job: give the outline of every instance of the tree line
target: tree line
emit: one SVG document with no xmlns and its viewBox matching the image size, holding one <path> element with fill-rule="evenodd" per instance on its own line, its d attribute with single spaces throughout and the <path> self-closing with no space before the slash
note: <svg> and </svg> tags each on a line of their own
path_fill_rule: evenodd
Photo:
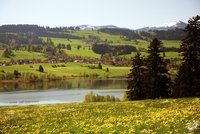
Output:
<svg viewBox="0 0 200 134">
<path fill-rule="evenodd" d="M 11 45 L 18 44 L 42 44 L 44 43 L 42 39 L 37 36 L 33 33 L 19 33 L 15 34 L 9 33 L 0 33 L 0 42 Z"/>
<path fill-rule="evenodd" d="M 114 46 L 106 44 L 93 44 L 92 49 L 95 53 L 104 55 L 105 54 L 117 55 L 130 54 L 132 52 L 137 52 L 137 51 L 136 47 L 127 45 L 118 45 Z"/>
<path fill-rule="evenodd" d="M 117 28 L 111 28 L 113 29 L 109 28 L 102 28 L 104 29 L 100 29 L 100 31 L 106 33 L 116 35 L 121 35 L 121 38 L 124 38 L 125 36 L 125 39 L 130 40 L 138 39 L 142 39 L 142 38 L 136 31 L 127 29 Z"/>
<path fill-rule="evenodd" d="M 180 48 L 180 52 L 182 56 L 182 62 L 174 82 L 171 81 L 170 76 L 167 69 L 167 64 L 165 60 L 160 56 L 161 48 L 161 41 L 156 38 L 152 40 L 148 49 L 148 54 L 149 54 L 147 58 L 142 57 L 140 53 L 137 53 L 135 57 L 132 60 L 132 67 L 128 76 L 129 80 L 128 81 L 128 85 L 127 89 L 126 96 L 128 100 L 152 99 L 158 98 L 181 97 L 200 97 L 200 16 L 197 15 L 188 21 L 188 24 L 184 31 L 186 33 L 186 37 L 182 40 L 182 44 Z"/>
<path fill-rule="evenodd" d="M 36 25 L 30 25 L 24 24 L 26 25 L 4 25 L 0 26 L 0 33 L 33 33 L 37 36 L 50 37 L 60 38 L 77 39 L 83 39 L 80 37 L 69 34 L 63 32 L 65 32 L 71 28 L 65 27 L 61 28 L 57 28 L 43 27 Z"/>
<path fill-rule="evenodd" d="M 52 28 L 48 27 L 44 27 L 36 25 L 29 25 L 25 24 L 23 25 L 19 24 L 21 25 L 4 25 L 0 26 L 0 33 L 33 33 L 38 36 L 51 37 L 60 38 L 79 39 L 83 39 L 80 37 L 69 34 L 67 34 L 71 31 L 76 30 L 80 30 L 80 28 L 78 27 L 58 27 Z M 154 37 L 154 34 L 158 39 L 163 40 L 179 40 L 184 38 L 185 34 L 182 29 L 166 30 L 151 30 L 147 32 L 143 31 L 140 32 L 128 29 L 118 28 L 103 28 L 97 31 L 99 34 L 99 31 L 102 32 L 115 35 L 118 35 L 125 40 L 145 39 L 152 39 L 152 37 Z"/>
<path fill-rule="evenodd" d="M 125 40 L 129 40 L 142 39 L 151 39 L 155 37 L 156 37 L 161 40 L 180 40 L 184 38 L 185 36 L 185 34 L 183 30 L 181 29 L 165 30 L 152 30 L 145 32 L 147 31 L 142 31 L 140 32 L 128 29 L 114 28 L 110 29 L 112 28 L 103 28 L 105 29 L 100 29 L 100 31 L 106 33 L 116 35 L 121 35 L 119 36 Z"/>
</svg>

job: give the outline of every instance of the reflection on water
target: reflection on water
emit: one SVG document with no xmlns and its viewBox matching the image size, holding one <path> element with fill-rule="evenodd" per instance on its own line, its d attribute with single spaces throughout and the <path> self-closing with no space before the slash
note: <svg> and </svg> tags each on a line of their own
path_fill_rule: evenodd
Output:
<svg viewBox="0 0 200 134">
<path fill-rule="evenodd" d="M 70 79 L 72 80 L 62 81 L 41 82 L 33 83 L 0 83 L 0 106 L 19 105 L 24 105 L 45 104 L 70 103 L 72 103 L 83 102 L 84 98 L 84 96 L 92 91 L 96 94 L 103 95 L 109 95 L 117 97 L 121 100 L 127 85 L 127 81 L 124 79 Z"/>
<path fill-rule="evenodd" d="M 92 91 L 93 93 L 105 96 L 106 95 L 114 96 L 119 98 L 121 100 L 125 90 L 123 89 L 103 89 L 99 90 L 95 89 L 96 90 L 89 89 L 79 90 L 81 89 L 66 90 L 56 89 L 52 89 L 50 90 L 41 90 L 23 91 L 19 91 L 1 92 L 0 95 L 0 106 L 22 105 L 26 105 L 45 104 L 49 104 L 68 103 L 78 103 L 83 102 L 84 98 L 84 96 Z"/>
<path fill-rule="evenodd" d="M 78 78 L 64 81 L 56 81 L 44 82 L 26 83 L 0 83 L 0 91 L 14 91 L 31 90 L 36 90 L 51 89 L 55 88 L 60 89 L 124 89 L 127 87 L 127 83 L 125 79 L 76 79 Z"/>
</svg>

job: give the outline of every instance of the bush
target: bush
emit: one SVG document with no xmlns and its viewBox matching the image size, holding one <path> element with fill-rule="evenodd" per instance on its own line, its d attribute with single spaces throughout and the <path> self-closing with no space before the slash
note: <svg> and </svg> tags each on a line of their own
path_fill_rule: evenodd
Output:
<svg viewBox="0 0 200 134">
<path fill-rule="evenodd" d="M 14 74 L 15 78 L 19 78 L 21 76 L 21 72 L 20 74 L 18 70 L 14 70 Z"/>
<path fill-rule="evenodd" d="M 91 102 L 113 102 L 120 101 L 120 99 L 116 97 L 108 95 L 104 96 L 98 95 L 99 94 L 95 95 L 93 92 L 89 92 L 91 93 L 86 94 L 84 98 L 84 102 L 88 103 Z"/>
<path fill-rule="evenodd" d="M 39 67 L 39 72 L 44 72 L 44 69 L 41 64 Z"/>
</svg>

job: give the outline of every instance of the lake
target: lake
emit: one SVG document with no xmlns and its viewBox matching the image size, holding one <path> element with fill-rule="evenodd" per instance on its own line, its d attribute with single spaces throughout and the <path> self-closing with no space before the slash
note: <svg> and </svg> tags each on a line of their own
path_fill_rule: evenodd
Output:
<svg viewBox="0 0 200 134">
<path fill-rule="evenodd" d="M 70 79 L 72 80 L 62 81 L 41 82 L 33 83 L 0 83 L 0 106 L 19 105 L 25 105 L 44 104 L 48 104 L 69 103 L 78 103 L 83 102 L 84 98 L 85 95 L 91 92 L 101 95 L 109 95 L 117 97 L 121 100 L 127 85 L 126 79 Z"/>
</svg>

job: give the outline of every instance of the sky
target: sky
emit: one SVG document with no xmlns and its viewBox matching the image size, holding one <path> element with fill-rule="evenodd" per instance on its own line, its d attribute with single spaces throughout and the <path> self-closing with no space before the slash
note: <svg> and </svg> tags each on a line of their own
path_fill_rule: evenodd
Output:
<svg viewBox="0 0 200 134">
<path fill-rule="evenodd" d="M 153 26 L 161 24 L 167 22 L 176 21 L 180 20 L 184 22 L 187 22 L 189 18 L 200 14 L 200 0 L 0 0 L 0 25 L 9 24 L 36 24 L 42 26 L 58 27 L 61 26 L 74 26 L 86 24 L 91 25 L 97 26 L 102 25 L 115 25 L 121 27 L 135 29 L 144 27 L 149 26 Z"/>
</svg>

